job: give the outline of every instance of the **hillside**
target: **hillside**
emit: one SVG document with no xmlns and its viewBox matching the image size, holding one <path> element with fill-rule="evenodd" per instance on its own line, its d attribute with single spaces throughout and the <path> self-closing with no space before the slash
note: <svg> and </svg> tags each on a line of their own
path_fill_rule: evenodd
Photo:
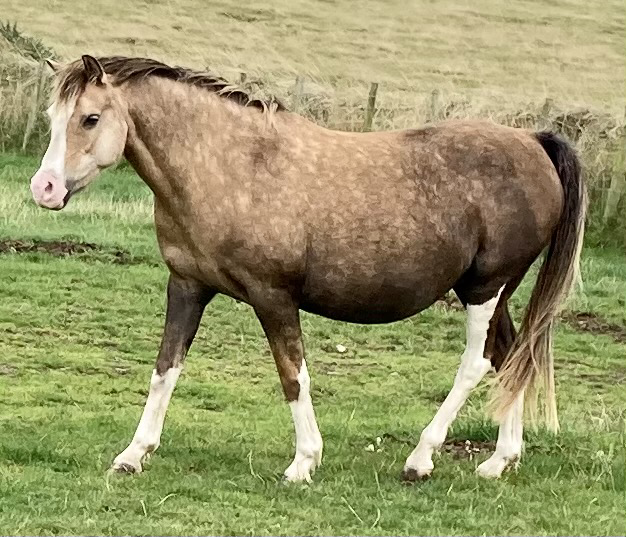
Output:
<svg viewBox="0 0 626 537">
<path fill-rule="evenodd" d="M 335 100 L 363 101 L 370 80 L 381 83 L 380 98 L 389 105 L 401 103 L 414 104 L 416 94 L 430 93 L 433 89 L 470 98 L 473 102 L 517 106 L 551 97 L 566 108 L 583 106 L 623 113 L 626 66 L 624 47 L 626 13 L 621 0 L 595 1 L 577 0 L 500 2 L 496 0 L 460 1 L 399 0 L 350 2 L 290 0 L 243 3 L 232 0 L 205 2 L 201 0 L 118 2 L 114 0 L 91 2 L 68 0 L 54 2 L 53 15 L 48 0 L 0 0 L 0 12 L 5 19 L 16 21 L 22 30 L 41 39 L 69 60 L 83 53 L 145 55 L 197 67 L 210 67 L 233 77 L 241 70 L 271 83 L 279 93 L 292 85 L 296 75 L 303 75 L 316 82 Z"/>
</svg>

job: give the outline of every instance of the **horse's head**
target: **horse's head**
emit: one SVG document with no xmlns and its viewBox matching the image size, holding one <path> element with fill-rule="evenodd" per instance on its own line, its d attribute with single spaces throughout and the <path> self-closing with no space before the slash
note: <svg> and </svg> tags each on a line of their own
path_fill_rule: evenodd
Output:
<svg viewBox="0 0 626 537">
<path fill-rule="evenodd" d="M 57 79 L 53 102 L 48 111 L 51 123 L 51 139 L 39 169 L 31 179 L 31 190 L 36 203 L 45 208 L 59 210 L 65 207 L 70 197 L 91 182 L 101 170 L 116 163 L 123 155 L 128 129 L 125 111 L 117 89 L 113 87 L 98 60 L 90 56 L 83 56 L 81 60 L 60 69 L 50 65 L 55 70 Z"/>
</svg>

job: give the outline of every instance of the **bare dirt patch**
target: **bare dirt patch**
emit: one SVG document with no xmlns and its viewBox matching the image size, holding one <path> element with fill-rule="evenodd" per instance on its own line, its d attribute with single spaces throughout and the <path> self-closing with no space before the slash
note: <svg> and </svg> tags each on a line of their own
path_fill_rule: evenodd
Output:
<svg viewBox="0 0 626 537">
<path fill-rule="evenodd" d="M 108 262 L 115 264 L 139 264 L 149 262 L 143 259 L 133 256 L 128 252 L 121 249 L 104 247 L 96 244 L 69 240 L 32 240 L 10 239 L 0 239 L 0 255 L 15 254 L 41 253 L 50 255 L 54 257 L 66 257 L 75 256 L 86 260 L 90 260 Z"/>
<path fill-rule="evenodd" d="M 561 314 L 561 319 L 574 328 L 580 331 L 611 336 L 619 343 L 626 343 L 626 327 L 610 322 L 595 314 L 590 312 L 572 312 L 568 311 Z"/>
<path fill-rule="evenodd" d="M 489 441 L 475 440 L 456 438 L 449 438 L 443 445 L 439 451 L 450 454 L 454 459 L 467 459 L 471 460 L 476 456 L 481 454 L 493 452 L 495 448 L 495 441 Z M 412 446 L 417 444 L 418 439 L 400 436 L 392 433 L 384 433 L 381 440 L 386 440 Z"/>
<path fill-rule="evenodd" d="M 441 449 L 442 452 L 449 453 L 454 459 L 466 459 L 471 460 L 482 453 L 491 453 L 495 448 L 495 441 L 480 441 L 472 440 L 450 439 L 444 443 Z"/>
<path fill-rule="evenodd" d="M 591 312 L 582 312 L 566 311 L 561 314 L 560 318 L 570 326 L 579 331 L 602 335 L 607 335 L 612 337 L 619 343 L 626 343 L 626 327 L 615 323 L 610 322 L 598 315 Z M 454 293 L 448 293 L 436 302 L 445 309 L 452 310 L 464 310 L 463 306 Z"/>
</svg>

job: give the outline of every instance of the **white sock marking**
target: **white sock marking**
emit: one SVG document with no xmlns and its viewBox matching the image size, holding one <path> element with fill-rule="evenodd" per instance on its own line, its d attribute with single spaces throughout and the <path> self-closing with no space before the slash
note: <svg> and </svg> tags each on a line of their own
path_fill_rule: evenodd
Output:
<svg viewBox="0 0 626 537">
<path fill-rule="evenodd" d="M 499 478 L 508 464 L 519 458 L 521 454 L 523 439 L 523 415 L 524 393 L 521 393 L 516 400 L 500 424 L 496 448 L 492 456 L 477 467 L 476 472 L 481 476 L 487 478 Z"/>
<path fill-rule="evenodd" d="M 171 396 L 181 372 L 180 366 L 168 369 L 163 376 L 157 374 L 155 369 L 152 375 L 149 394 L 139 423 L 133 439 L 128 447 L 114 459 L 113 469 L 123 469 L 126 465 L 136 472 L 141 472 L 141 463 L 144 458 L 158 448 L 166 413 Z"/>
<path fill-rule="evenodd" d="M 311 481 L 311 474 L 321 463 L 323 444 L 322 438 L 318 428 L 310 395 L 310 379 L 304 358 L 297 378 L 300 386 L 299 396 L 297 400 L 289 403 L 293 419 L 296 437 L 296 453 L 293 461 L 284 474 L 287 481 Z"/>
<path fill-rule="evenodd" d="M 484 358 L 484 349 L 490 322 L 496 307 L 503 288 L 501 288 L 496 296 L 483 304 L 479 305 L 468 305 L 467 310 L 466 341 L 466 347 L 461 358 L 461 363 L 452 388 L 431 422 L 422 432 L 419 443 L 408 458 L 405 464 L 405 470 L 412 469 L 417 471 L 418 475 L 423 477 L 429 475 L 433 470 L 432 453 L 444 443 L 449 428 L 468 397 L 472 389 L 476 386 L 491 367 L 490 361 Z"/>
</svg>

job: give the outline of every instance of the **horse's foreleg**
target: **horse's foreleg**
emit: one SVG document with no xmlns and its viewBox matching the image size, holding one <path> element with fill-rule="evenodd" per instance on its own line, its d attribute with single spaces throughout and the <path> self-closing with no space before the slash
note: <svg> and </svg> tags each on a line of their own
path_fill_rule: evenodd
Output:
<svg viewBox="0 0 626 537">
<path fill-rule="evenodd" d="M 432 459 L 433 452 L 443 444 L 450 426 L 471 392 L 491 367 L 491 361 L 484 357 L 485 345 L 491 319 L 495 311 L 502 288 L 495 297 L 480 305 L 467 305 L 466 347 L 461 358 L 461 363 L 452 388 L 431 422 L 422 432 L 419 443 L 407 459 L 403 473 L 403 479 L 412 481 L 429 477 L 434 467 Z"/>
<path fill-rule="evenodd" d="M 296 437 L 296 453 L 293 461 L 284 474 L 287 481 L 310 481 L 312 473 L 321 462 L 323 444 L 314 413 L 310 393 L 310 379 L 305 361 L 297 306 L 287 297 L 274 297 L 268 303 L 269 307 L 254 307 L 268 339 L 276 363 L 284 393 L 291 409 Z"/>
<path fill-rule="evenodd" d="M 197 331 L 205 306 L 215 294 L 195 283 L 179 280 L 170 275 L 167 291 L 167 306 L 165 327 L 160 349 L 151 380 L 149 394 L 140 421 L 130 445 L 114 459 L 112 470 L 133 473 L 141 472 L 144 458 L 158 448 L 166 412 L 173 391 L 180 373 L 184 359 Z"/>
</svg>

